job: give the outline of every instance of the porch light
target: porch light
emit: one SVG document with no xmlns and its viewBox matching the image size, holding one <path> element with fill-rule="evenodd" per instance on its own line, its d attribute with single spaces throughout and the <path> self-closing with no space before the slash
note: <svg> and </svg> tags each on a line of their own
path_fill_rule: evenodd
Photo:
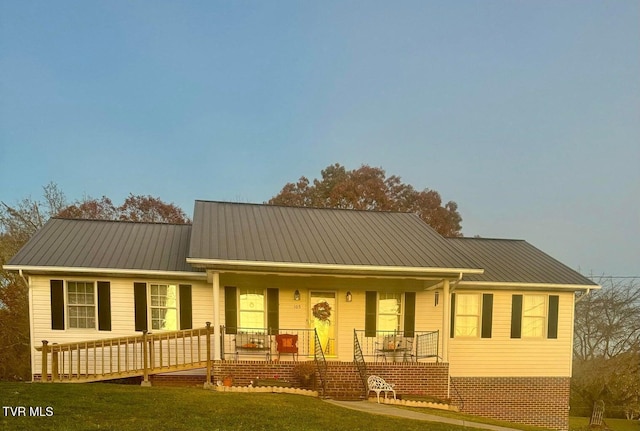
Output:
<svg viewBox="0 0 640 431">
<path fill-rule="evenodd" d="M 294 293 L 294 299 L 295 301 L 299 301 L 300 299 L 300 293 L 298 289 L 296 289 Z"/>
<path fill-rule="evenodd" d="M 346 294 L 346 302 L 352 302 L 352 295 L 350 291 L 347 291 Z"/>
<path fill-rule="evenodd" d="M 436 291 L 434 297 L 434 306 L 438 306 L 439 302 L 439 293 L 440 292 Z"/>
</svg>

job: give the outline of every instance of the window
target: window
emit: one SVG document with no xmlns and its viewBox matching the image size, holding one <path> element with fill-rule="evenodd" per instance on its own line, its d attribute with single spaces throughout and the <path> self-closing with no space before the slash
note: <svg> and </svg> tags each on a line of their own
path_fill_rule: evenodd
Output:
<svg viewBox="0 0 640 431">
<path fill-rule="evenodd" d="M 546 303 L 544 295 L 523 295 L 522 326 L 522 337 L 538 337 L 540 338 L 544 336 L 546 316 Z"/>
<path fill-rule="evenodd" d="M 455 336 L 470 337 L 477 337 L 478 333 L 480 318 L 480 294 L 457 294 L 455 308 Z"/>
<path fill-rule="evenodd" d="M 75 281 L 69 281 L 67 284 L 67 303 L 69 319 L 69 328 L 95 328 L 96 324 L 96 302 L 93 282 Z"/>
<path fill-rule="evenodd" d="M 150 284 L 150 298 L 151 326 L 152 330 L 177 330 L 178 325 L 177 318 L 177 286 L 169 284 Z"/>
<path fill-rule="evenodd" d="M 265 324 L 265 298 L 264 291 L 260 289 L 255 289 L 239 288 L 239 328 L 264 328 Z"/>
<path fill-rule="evenodd" d="M 560 304 L 558 295 L 532 294 L 514 294 L 512 298 L 511 338 L 541 338 L 558 339 L 559 323 L 559 309 Z"/>
<path fill-rule="evenodd" d="M 382 292 L 379 294 L 378 305 L 378 330 L 383 331 L 395 331 L 400 330 L 401 314 L 401 293 L 388 293 Z"/>
</svg>

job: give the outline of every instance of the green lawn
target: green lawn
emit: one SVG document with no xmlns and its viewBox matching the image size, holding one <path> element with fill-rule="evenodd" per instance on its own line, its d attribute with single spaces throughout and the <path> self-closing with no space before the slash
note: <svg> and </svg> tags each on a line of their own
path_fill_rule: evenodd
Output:
<svg viewBox="0 0 640 431">
<path fill-rule="evenodd" d="M 637 420 L 633 421 L 621 419 L 609 419 L 605 418 L 605 423 L 610 430 L 615 431 L 640 431 L 640 421 Z M 578 431 L 589 430 L 589 418 L 579 417 L 570 417 L 570 431 Z"/>
<path fill-rule="evenodd" d="M 142 387 L 110 384 L 56 384 L 0 383 L 0 430 L 170 430 L 340 430 L 350 431 L 361 430 L 373 431 L 408 430 L 453 431 L 461 428 L 438 423 L 428 423 L 367 414 L 331 405 L 315 398 L 296 395 L 221 393 L 195 388 Z M 640 431 L 637 421 L 606 420 L 607 424 L 615 431 Z M 583 430 L 589 421 L 583 418 L 571 418 L 571 430 Z M 24 408 L 28 416 L 12 416 L 10 411 L 3 407 Z M 42 416 L 28 415 L 40 411 Z"/>
<path fill-rule="evenodd" d="M 452 426 L 385 417 L 363 413 L 330 405 L 316 398 L 296 395 L 219 393 L 198 388 L 141 387 L 110 384 L 54 384 L 0 383 L 0 404 L 4 406 L 33 408 L 42 407 L 43 414 L 47 414 L 47 407 L 52 408 L 53 416 L 31 417 L 9 417 L 4 410 L 0 412 L 0 430 L 154 430 L 323 430 L 368 430 L 417 430 L 450 431 L 458 428 Z"/>
</svg>

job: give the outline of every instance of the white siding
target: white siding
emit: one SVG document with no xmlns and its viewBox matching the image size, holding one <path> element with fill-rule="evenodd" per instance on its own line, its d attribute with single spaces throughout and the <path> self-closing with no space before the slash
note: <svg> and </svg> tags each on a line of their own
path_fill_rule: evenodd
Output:
<svg viewBox="0 0 640 431">
<path fill-rule="evenodd" d="M 573 293 L 564 293 L 548 292 L 544 294 L 559 294 L 559 306 L 558 339 L 541 338 L 537 339 L 525 338 L 511 339 L 511 300 L 513 294 L 523 294 L 517 291 L 505 292 L 496 291 L 494 295 L 493 318 L 493 331 L 491 339 L 471 338 L 458 338 L 450 339 L 449 346 L 450 374 L 455 377 L 470 376 L 482 377 L 509 376 L 532 377 L 536 376 L 559 377 L 571 376 L 572 337 Z"/>
<path fill-rule="evenodd" d="M 213 321 L 212 309 L 213 309 L 212 289 L 211 285 L 204 282 L 188 280 L 163 280 L 138 278 L 134 279 L 127 278 L 89 277 L 65 277 L 31 276 L 32 311 L 32 332 L 31 336 L 32 356 L 32 372 L 39 374 L 41 370 L 41 353 L 34 348 L 42 346 L 42 340 L 46 340 L 51 344 L 55 343 L 59 344 L 74 342 L 137 335 L 135 331 L 133 282 L 168 282 L 178 284 L 190 284 L 192 288 L 192 316 L 194 328 L 204 327 L 206 321 Z M 69 328 L 66 320 L 64 330 L 51 330 L 50 279 L 88 281 L 109 281 L 111 286 L 111 331 L 98 331 L 98 329 L 81 329 Z M 65 320 L 68 314 L 65 309 Z"/>
</svg>

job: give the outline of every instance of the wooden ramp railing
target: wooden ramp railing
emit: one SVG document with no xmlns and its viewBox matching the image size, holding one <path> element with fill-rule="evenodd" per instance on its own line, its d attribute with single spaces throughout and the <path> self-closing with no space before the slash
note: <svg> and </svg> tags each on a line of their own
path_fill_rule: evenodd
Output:
<svg viewBox="0 0 640 431">
<path fill-rule="evenodd" d="M 145 331 L 142 335 L 60 344 L 49 344 L 45 339 L 42 346 L 35 349 L 42 353 L 42 381 L 65 382 L 88 382 L 108 380 L 138 376 L 143 376 L 146 383 L 149 375 L 161 373 L 207 367 L 211 349 L 211 327 L 208 322 L 206 327 L 194 329 L 149 334 Z"/>
</svg>

